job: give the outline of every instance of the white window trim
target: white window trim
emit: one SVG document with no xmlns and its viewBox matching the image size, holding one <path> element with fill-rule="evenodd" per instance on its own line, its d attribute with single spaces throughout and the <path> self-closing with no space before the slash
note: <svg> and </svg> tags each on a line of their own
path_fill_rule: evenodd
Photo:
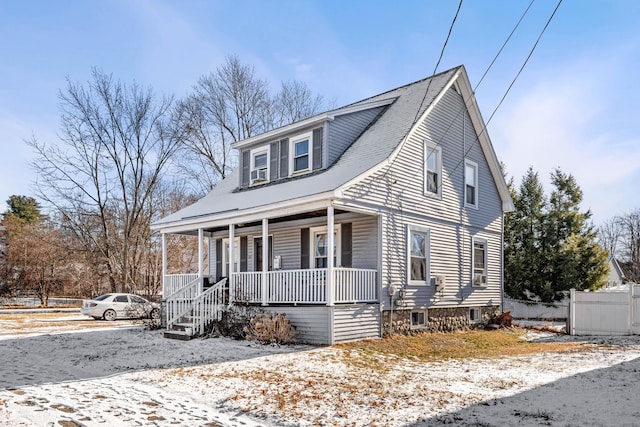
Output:
<svg viewBox="0 0 640 427">
<path fill-rule="evenodd" d="M 407 225 L 406 240 L 406 282 L 410 285 L 430 286 L 431 282 L 430 259 L 430 229 L 423 227 L 411 225 Z M 426 276 L 425 281 L 411 279 L 411 234 L 414 232 L 422 234 L 426 234 L 426 246 L 425 250 L 426 262 Z"/>
<path fill-rule="evenodd" d="M 464 177 L 464 187 L 463 191 L 464 195 L 464 203 L 465 207 L 469 207 L 473 208 L 478 209 L 479 203 L 478 195 L 479 195 L 478 189 L 479 187 L 478 175 L 479 175 L 478 165 L 476 162 L 469 160 L 465 160 Z M 471 204 L 467 202 L 467 182 L 466 180 L 467 166 L 470 166 L 474 168 L 474 181 L 475 185 L 474 190 L 474 196 L 475 204 Z"/>
<path fill-rule="evenodd" d="M 266 144 L 266 146 L 250 150 L 250 184 L 252 185 L 255 183 L 265 183 L 269 181 L 270 175 L 270 146 Z M 261 181 L 251 179 L 251 173 L 256 169 L 254 166 L 254 160 L 256 156 L 265 153 L 267 154 L 266 167 L 266 179 Z"/>
<path fill-rule="evenodd" d="M 428 321 L 428 311 L 427 309 L 424 309 L 420 310 L 412 310 L 410 314 L 410 325 L 411 329 L 418 329 L 427 327 Z M 414 324 L 413 321 L 413 313 L 422 313 L 424 316 L 424 323 L 422 324 Z"/>
<path fill-rule="evenodd" d="M 222 238 L 222 270 L 221 277 L 228 277 L 228 271 L 227 266 L 228 262 L 229 242 L 229 238 Z M 239 258 L 235 260 L 237 265 L 238 269 L 234 268 L 234 272 L 239 272 L 241 254 L 240 253 L 240 237 L 237 235 L 234 239 L 234 252 L 236 252 Z"/>
<path fill-rule="evenodd" d="M 470 324 L 474 324 L 481 323 L 482 321 L 482 312 L 481 307 L 469 307 L 468 319 Z M 477 314 L 476 319 L 472 319 L 471 316 L 472 311 L 476 311 Z"/>
<path fill-rule="evenodd" d="M 301 174 L 306 173 L 312 171 L 313 167 L 313 143 L 312 132 L 307 132 L 307 133 L 294 136 L 295 137 L 290 138 L 289 149 L 289 176 Z M 294 171 L 295 159 L 295 143 L 305 140 L 306 138 L 308 141 L 308 150 L 309 148 L 308 157 L 308 167 L 305 169 Z"/>
<path fill-rule="evenodd" d="M 424 150 L 424 159 L 423 163 L 424 167 L 424 179 L 423 192 L 426 196 L 434 198 L 441 199 L 442 197 L 442 152 L 441 147 L 431 143 L 425 141 Z M 428 149 L 434 150 L 436 157 L 436 172 L 438 177 L 436 182 L 437 188 L 437 192 L 435 193 L 428 191 L 428 172 L 427 165 L 428 153 Z"/>
<path fill-rule="evenodd" d="M 310 268 L 315 269 L 315 238 L 317 234 L 327 234 L 327 226 L 320 226 L 316 227 L 310 228 L 309 256 L 309 260 Z M 337 223 L 334 227 L 335 239 L 335 243 L 336 249 L 334 255 L 336 260 L 336 264 L 334 267 L 341 267 L 341 225 Z"/>
<path fill-rule="evenodd" d="M 471 245 L 471 280 L 472 286 L 477 287 L 486 287 L 488 282 L 488 241 L 483 238 L 473 237 Z M 475 281 L 475 243 L 482 243 L 484 246 L 484 275 L 486 279 L 484 284 L 477 285 Z"/>
</svg>

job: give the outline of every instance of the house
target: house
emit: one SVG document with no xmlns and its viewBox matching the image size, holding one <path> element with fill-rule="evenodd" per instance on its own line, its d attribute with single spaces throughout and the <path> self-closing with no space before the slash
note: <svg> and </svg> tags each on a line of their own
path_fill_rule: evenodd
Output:
<svg viewBox="0 0 640 427">
<path fill-rule="evenodd" d="M 437 331 L 460 329 L 499 313 L 503 294 L 502 242 L 503 214 L 514 206 L 477 105 L 464 66 L 459 67 L 337 109 L 234 143 L 239 153 L 239 167 L 201 200 L 152 224 L 161 233 L 166 260 L 166 234 L 174 233 L 198 236 L 200 258 L 198 275 L 164 275 L 163 285 L 168 328 L 190 312 L 195 334 L 201 330 L 205 321 L 219 315 L 226 282 L 229 301 L 260 305 L 263 309 L 285 313 L 296 327 L 300 342 L 327 344 L 419 328 Z M 206 282 L 217 284 L 205 290 Z M 209 263 L 204 266 L 205 250 Z"/>
<path fill-rule="evenodd" d="M 607 277 L 607 281 L 606 288 L 613 288 L 618 287 L 623 284 L 627 282 L 625 275 L 623 270 L 618 262 L 615 257 L 611 256 L 608 261 L 609 269 L 609 273 Z"/>
</svg>

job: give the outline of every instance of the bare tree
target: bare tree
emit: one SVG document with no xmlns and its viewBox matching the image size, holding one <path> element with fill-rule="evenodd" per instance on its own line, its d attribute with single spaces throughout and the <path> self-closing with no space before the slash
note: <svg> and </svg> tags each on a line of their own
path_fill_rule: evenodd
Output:
<svg viewBox="0 0 640 427">
<path fill-rule="evenodd" d="M 311 91 L 305 83 L 298 81 L 291 81 L 289 82 L 283 82 L 280 92 L 276 96 L 273 106 L 277 114 L 277 120 L 276 125 L 284 125 L 298 121 L 316 114 L 324 106 L 324 100 L 322 96 L 318 95 L 313 95 Z"/>
<path fill-rule="evenodd" d="M 3 270 L 5 274 L 4 280 L 11 285 L 13 289 L 33 294 L 39 298 L 42 306 L 47 306 L 50 295 L 63 289 L 63 271 L 67 261 L 67 252 L 59 245 L 60 239 L 59 230 L 49 221 L 44 220 L 30 221 L 25 221 L 13 215 L 5 218 L 4 223 L 7 234 L 7 253 Z"/>
<path fill-rule="evenodd" d="M 92 80 L 83 85 L 68 80 L 67 88 L 59 93 L 62 125 L 59 143 L 45 143 L 34 138 L 27 142 L 34 149 L 36 156 L 33 166 L 39 175 L 38 186 L 40 197 L 58 210 L 66 228 L 74 235 L 85 254 L 101 267 L 95 268 L 108 280 L 110 291 L 133 290 L 144 280 L 144 272 L 140 270 L 140 262 L 150 238 L 149 226 L 154 208 L 151 203 L 152 196 L 179 145 L 182 136 L 179 131 L 167 123 L 173 99 L 165 97 L 158 99 L 150 89 L 143 89 L 136 84 L 126 85 L 97 69 L 92 69 Z"/>
<path fill-rule="evenodd" d="M 622 235 L 622 224 L 618 217 L 614 217 L 604 222 L 597 230 L 597 236 L 599 244 L 609 253 L 609 255 L 615 258 L 619 257 L 620 253 L 619 247 Z"/>
<path fill-rule="evenodd" d="M 623 260 L 626 266 L 627 279 L 636 283 L 640 283 L 640 209 L 617 217 L 621 228 L 621 249 Z"/>
<path fill-rule="evenodd" d="M 173 116 L 173 126 L 185 133 L 184 153 L 181 157 L 182 170 L 195 185 L 195 191 L 202 193 L 209 191 L 237 165 L 237 160 L 232 153 L 231 144 L 251 137 L 279 126 L 303 119 L 317 113 L 323 105 L 322 97 L 313 95 L 306 85 L 295 81 L 283 84 L 280 92 L 272 96 L 269 90 L 269 82 L 258 77 L 254 67 L 241 63 L 238 57 L 230 56 L 213 72 L 200 78 L 192 93 L 177 104 Z"/>
</svg>

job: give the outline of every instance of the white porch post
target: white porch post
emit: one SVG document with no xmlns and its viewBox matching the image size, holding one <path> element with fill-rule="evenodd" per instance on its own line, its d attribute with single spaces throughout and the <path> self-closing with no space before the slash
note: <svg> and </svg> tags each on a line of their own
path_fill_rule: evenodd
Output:
<svg viewBox="0 0 640 427">
<path fill-rule="evenodd" d="M 162 232 L 161 236 L 162 256 L 162 273 L 161 271 L 162 276 L 161 280 L 162 284 L 162 295 L 163 299 L 166 296 L 165 291 L 166 280 L 167 270 L 167 245 L 166 234 Z"/>
<path fill-rule="evenodd" d="M 202 279 L 203 275 L 203 242 L 204 236 L 202 228 L 198 228 L 198 275 L 200 282 L 200 292 L 204 291 L 203 290 L 203 283 Z"/>
<path fill-rule="evenodd" d="M 269 251 L 268 228 L 268 219 L 263 217 L 262 224 L 262 268 L 261 283 L 262 305 L 264 306 L 268 305 L 268 294 L 267 274 L 269 263 Z"/>
<path fill-rule="evenodd" d="M 330 306 L 334 305 L 333 271 L 334 265 L 334 209 L 332 205 L 327 208 L 327 270 L 326 285 L 327 305 Z"/>
<path fill-rule="evenodd" d="M 229 263 L 227 274 L 228 273 L 229 299 L 229 305 L 233 302 L 235 298 L 234 291 L 233 280 L 232 280 L 234 272 L 234 252 L 235 228 L 234 224 L 229 224 L 229 250 L 227 259 Z"/>
</svg>

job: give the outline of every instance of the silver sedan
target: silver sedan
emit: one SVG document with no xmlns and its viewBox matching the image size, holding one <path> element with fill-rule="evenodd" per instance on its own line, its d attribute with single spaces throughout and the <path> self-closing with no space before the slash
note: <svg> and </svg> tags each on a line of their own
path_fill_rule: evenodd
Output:
<svg viewBox="0 0 640 427">
<path fill-rule="evenodd" d="M 90 316 L 96 319 L 102 319 L 112 321 L 118 318 L 147 318 L 158 319 L 160 315 L 160 308 L 159 304 L 151 302 L 139 296 L 133 294 L 119 293 L 112 293 L 103 295 L 90 300 L 83 300 L 81 314 Z"/>
</svg>

